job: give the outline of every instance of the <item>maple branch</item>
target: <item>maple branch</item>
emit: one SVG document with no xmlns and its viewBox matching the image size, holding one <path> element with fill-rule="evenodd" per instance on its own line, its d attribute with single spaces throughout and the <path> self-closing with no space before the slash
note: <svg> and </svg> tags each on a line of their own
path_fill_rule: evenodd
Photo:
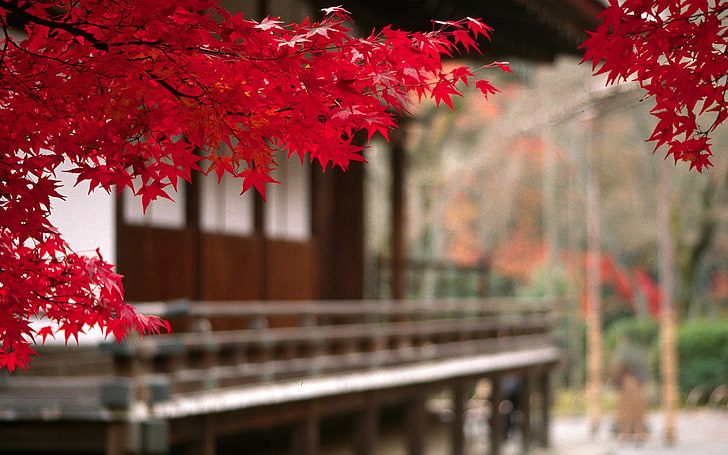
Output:
<svg viewBox="0 0 728 455">
<path fill-rule="evenodd" d="M 27 81 L 20 77 L 15 72 L 10 70 L 8 72 L 13 79 L 24 86 L 26 94 L 40 104 L 45 104 L 43 99 L 35 92 L 32 87 L 28 85 Z M 8 43 L 11 43 L 17 47 L 17 45 L 11 40 L 6 39 L 5 44 L 3 51 L 3 55 L 5 52 L 5 50 Z M 2 68 L 6 67 L 3 63 Z M 4 59 L 2 62 L 4 63 Z"/>
<path fill-rule="evenodd" d="M 151 72 L 150 70 L 145 70 L 144 73 L 146 74 L 154 81 L 171 93 L 178 99 L 183 98 L 198 100 L 198 97 L 194 95 L 190 95 L 182 92 L 171 85 L 167 81 Z"/>
<path fill-rule="evenodd" d="M 717 112 L 713 121 L 711 125 L 707 130 L 703 131 L 698 131 L 705 136 L 707 136 L 716 130 L 718 126 L 722 124 L 723 120 L 721 120 L 725 118 L 725 113 L 728 109 L 725 107 L 726 103 L 726 96 L 724 92 L 723 104 Z"/>
<path fill-rule="evenodd" d="M 59 309 L 69 313 L 72 312 L 63 306 L 69 304 L 68 299 L 76 298 L 81 299 L 87 296 L 78 294 L 64 295 L 55 295 L 51 297 L 44 295 L 34 290 L 32 293 L 38 298 L 54 305 Z M 79 302 L 73 302 L 74 305 L 89 308 L 92 306 L 90 305 Z"/>
<path fill-rule="evenodd" d="M 25 8 L 19 7 L 12 2 L 4 1 L 0 1 L 0 7 L 12 13 L 20 16 L 30 22 L 51 28 L 65 31 L 73 35 L 82 37 L 90 42 L 95 49 L 103 51 L 108 51 L 111 45 L 100 40 L 96 36 L 89 32 L 67 23 L 45 19 L 28 13 Z M 182 92 L 171 85 L 166 81 L 149 70 L 145 70 L 145 74 L 152 80 L 156 82 L 163 87 L 177 98 L 181 98 L 196 99 L 196 97 Z M 161 40 L 152 41 L 136 40 L 132 42 L 116 43 L 117 46 L 132 44 L 137 45 L 155 46 L 160 49 Z M 76 66 L 76 64 L 56 58 L 45 55 L 39 55 L 31 53 L 31 55 L 38 57 L 53 59 L 72 67 Z M 28 52 L 27 49 L 23 49 L 16 45 L 21 50 Z M 7 24 L 3 24 L 5 29 Z M 6 45 L 10 40 L 6 40 Z"/>
<path fill-rule="evenodd" d="M 25 8 L 17 6 L 16 2 L 10 1 L 0 1 L 0 7 L 11 13 L 16 15 L 30 22 L 48 27 L 52 29 L 57 29 L 62 30 L 74 35 L 83 37 L 95 45 L 99 44 L 103 44 L 91 33 L 78 28 L 67 23 L 54 21 L 49 19 L 45 19 L 29 13 Z M 105 50 L 109 47 L 104 44 L 104 48 L 99 50 Z"/>
<path fill-rule="evenodd" d="M 7 11 L 35 24 L 45 26 L 51 29 L 56 29 L 65 31 L 73 35 L 82 37 L 92 43 L 94 48 L 99 50 L 106 51 L 113 46 L 140 45 L 158 45 L 163 44 L 161 40 L 150 41 L 144 40 L 138 40 L 119 43 L 108 43 L 104 42 L 91 33 L 67 22 L 57 21 L 40 17 L 29 13 L 26 8 L 22 8 L 14 4 L 16 2 L 10 1 L 0 1 L 0 7 Z M 108 29 L 108 27 L 98 24 L 93 24 L 93 26 L 103 29 Z M 7 26 L 7 24 L 2 25 Z"/>
<path fill-rule="evenodd" d="M 55 61 L 62 64 L 73 68 L 79 71 L 84 66 L 84 62 L 72 62 L 60 58 L 34 52 L 31 51 L 26 48 L 19 45 L 13 40 L 6 40 L 6 45 L 7 47 L 8 41 L 18 50 L 39 59 L 45 59 Z"/>
<path fill-rule="evenodd" d="M 640 35 L 664 28 L 667 25 L 679 22 L 694 22 L 697 18 L 713 15 L 719 16 L 728 10 L 728 6 L 724 6 L 708 11 L 694 14 L 690 16 L 680 16 L 664 21 L 655 21 L 652 26 L 643 28 L 635 32 L 627 33 L 623 36 L 630 37 Z"/>
<path fill-rule="evenodd" d="M 6 55 L 10 39 L 9 33 L 8 31 L 7 24 L 3 23 L 2 27 L 4 36 L 5 37 L 3 45 L 2 53 L 0 56 L 0 67 L 4 67 L 5 55 Z"/>
</svg>

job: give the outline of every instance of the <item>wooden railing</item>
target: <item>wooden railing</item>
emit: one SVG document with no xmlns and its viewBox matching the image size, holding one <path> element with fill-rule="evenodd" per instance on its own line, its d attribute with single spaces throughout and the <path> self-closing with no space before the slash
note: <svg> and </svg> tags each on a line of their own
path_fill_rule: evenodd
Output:
<svg viewBox="0 0 728 455">
<path fill-rule="evenodd" d="M 161 403 L 180 393 L 208 392 L 225 388 L 380 369 L 490 353 L 510 352 L 552 344 L 551 335 L 552 315 L 550 306 L 545 302 L 508 299 L 474 299 L 470 300 L 318 302 L 175 302 L 138 304 L 141 311 L 159 314 L 171 321 L 176 330 L 169 336 L 132 337 L 124 343 L 106 342 L 99 348 L 79 347 L 42 349 L 37 368 L 0 380 L 0 396 L 8 397 L 14 390 L 41 388 L 41 381 L 59 389 L 65 385 L 88 396 L 90 387 L 99 387 L 98 406 L 105 409 L 129 409 L 136 403 Z M 76 377 L 72 380 L 61 380 L 60 377 Z"/>
<path fill-rule="evenodd" d="M 413 423 L 407 425 L 411 454 L 418 454 L 427 436 L 423 414 L 427 395 L 448 389 L 453 395 L 453 454 L 463 455 L 466 390 L 484 378 L 491 384 L 491 403 L 501 403 L 500 378 L 515 375 L 521 379 L 523 403 L 534 393 L 541 409 L 532 420 L 529 405 L 523 405 L 523 448 L 527 448 L 533 432 L 544 445 L 548 441 L 549 373 L 560 357 L 551 337 L 552 312 L 548 302 L 507 299 L 322 302 L 175 302 L 138 304 L 142 312 L 160 314 L 176 328 L 172 335 L 133 337 L 120 344 L 111 341 L 87 340 L 78 345 L 51 344 L 37 348 L 40 354 L 29 371 L 0 374 L 0 452 L 55 449 L 73 452 L 92 450 L 110 455 L 183 453 L 214 454 L 217 438 L 258 428 L 291 425 L 293 454 L 317 455 L 319 420 L 345 411 L 356 415 L 357 440 L 376 441 L 376 419 L 382 405 L 404 406 Z M 493 435 L 503 435 L 501 418 L 496 413 L 489 417 Z M 490 437 L 491 454 L 499 454 L 501 437 Z M 377 449 L 361 447 L 357 453 L 374 455 Z"/>
</svg>

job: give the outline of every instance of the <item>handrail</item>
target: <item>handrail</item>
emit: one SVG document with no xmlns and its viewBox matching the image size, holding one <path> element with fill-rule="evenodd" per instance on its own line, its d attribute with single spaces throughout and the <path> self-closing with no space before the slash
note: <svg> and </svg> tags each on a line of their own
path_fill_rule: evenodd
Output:
<svg viewBox="0 0 728 455">
<path fill-rule="evenodd" d="M 179 311 L 186 302 L 172 302 L 173 311 L 159 311 L 165 307 L 156 304 L 143 304 L 140 308 L 149 309 L 157 305 L 159 314 L 191 320 L 190 331 L 175 333 L 168 338 L 151 337 L 133 338 L 121 345 L 107 344 L 106 348 L 115 354 L 117 376 L 131 378 L 164 378 L 169 388 L 165 395 L 227 386 L 315 376 L 341 371 L 369 370 L 386 366 L 422 362 L 507 349 L 513 350 L 551 344 L 552 308 L 541 300 L 489 299 L 441 299 L 426 301 L 379 301 L 215 302 L 189 302 L 184 311 Z M 220 321 L 238 326 L 234 329 L 215 330 Z M 141 391 L 138 398 L 148 398 L 155 394 Z M 285 319 L 281 326 L 271 323 L 277 318 Z"/>
<path fill-rule="evenodd" d="M 384 314 L 445 313 L 449 311 L 463 312 L 488 310 L 501 312 L 550 308 L 550 302 L 542 298 L 527 298 L 497 297 L 495 298 L 449 298 L 406 300 L 331 300 L 259 301 L 191 301 L 184 299 L 156 302 L 139 302 L 134 305 L 142 312 L 162 315 L 213 316 L 233 316 L 263 314 L 270 315 L 305 314 L 340 315 Z"/>
</svg>

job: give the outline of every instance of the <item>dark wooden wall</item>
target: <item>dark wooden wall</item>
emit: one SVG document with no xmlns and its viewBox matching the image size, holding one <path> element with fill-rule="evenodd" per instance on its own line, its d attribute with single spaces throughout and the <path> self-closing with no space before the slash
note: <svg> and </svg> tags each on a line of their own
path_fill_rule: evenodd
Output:
<svg viewBox="0 0 728 455">
<path fill-rule="evenodd" d="M 126 297 L 129 301 L 165 300 L 183 298 L 202 300 L 287 300 L 310 299 L 363 299 L 364 264 L 363 165 L 357 163 L 346 172 L 333 168 L 322 174 L 318 167 L 312 171 L 312 237 L 302 241 L 296 241 L 266 238 L 259 227 L 264 224 L 258 221 L 256 232 L 249 236 L 241 236 L 203 232 L 199 228 L 199 199 L 193 186 L 188 190 L 186 227 L 177 230 L 128 224 L 123 217 L 123 198 L 118 198 L 117 231 L 118 270 L 124 277 Z M 263 209 L 258 203 L 256 218 Z"/>
<path fill-rule="evenodd" d="M 155 228 L 144 226 L 122 225 L 117 231 L 117 269 L 124 277 L 125 296 L 127 300 L 160 300 L 178 298 L 193 298 L 196 292 L 195 279 L 197 268 L 195 261 L 195 238 L 192 231 Z"/>
<path fill-rule="evenodd" d="M 355 162 L 345 172 L 336 168 L 315 175 L 313 212 L 314 226 L 314 234 L 317 239 L 320 258 L 320 299 L 361 299 L 364 295 L 364 183 L 365 163 Z"/>
</svg>

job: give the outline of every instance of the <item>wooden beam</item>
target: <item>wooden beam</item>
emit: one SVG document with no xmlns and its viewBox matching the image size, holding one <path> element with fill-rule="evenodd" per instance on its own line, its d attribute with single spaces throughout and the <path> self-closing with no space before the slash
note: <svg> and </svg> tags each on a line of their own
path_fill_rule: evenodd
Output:
<svg viewBox="0 0 728 455">
<path fill-rule="evenodd" d="M 51 449 L 67 453 L 98 453 L 106 450 L 109 454 L 123 453 L 125 432 L 120 433 L 117 446 L 122 452 L 109 452 L 107 428 L 109 422 L 77 421 L 0 421 L 0 453 L 26 453 L 30 452 L 43 453 Z M 125 426 L 124 422 L 118 425 Z"/>
<path fill-rule="evenodd" d="M 156 417 L 172 419 L 198 414 L 225 412 L 293 402 L 332 397 L 376 390 L 433 384 L 457 378 L 467 378 L 538 365 L 555 361 L 559 354 L 557 349 L 550 347 L 542 348 L 456 358 L 429 363 L 414 364 L 318 377 L 311 377 L 304 380 L 283 381 L 271 384 L 254 384 L 237 387 L 229 387 L 192 395 L 175 394 L 169 402 L 151 404 L 151 409 L 135 409 L 135 418 L 146 418 L 150 410 Z"/>
</svg>

